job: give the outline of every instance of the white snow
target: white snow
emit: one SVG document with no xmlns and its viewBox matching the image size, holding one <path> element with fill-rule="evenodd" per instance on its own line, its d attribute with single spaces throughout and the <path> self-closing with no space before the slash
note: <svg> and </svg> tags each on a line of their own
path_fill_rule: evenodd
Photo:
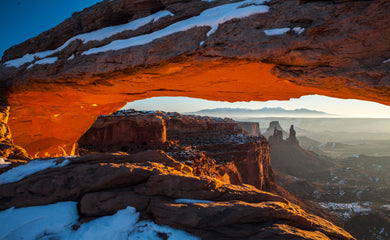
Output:
<svg viewBox="0 0 390 240">
<path fill-rule="evenodd" d="M 385 63 L 390 62 L 390 59 L 386 59 L 388 60 L 384 60 L 383 63 Z"/>
<path fill-rule="evenodd" d="M 55 159 L 43 160 L 34 160 L 29 162 L 29 163 L 13 168 L 6 172 L 0 175 L 0 185 L 3 184 L 9 183 L 16 182 L 22 179 L 35 173 L 46 169 L 65 166 L 71 162 L 67 159 L 66 159 L 59 163 L 57 158 L 53 158 Z"/>
<path fill-rule="evenodd" d="M 40 59 L 44 58 L 60 51 L 67 47 L 70 43 L 78 39 L 86 43 L 90 41 L 100 41 L 110 37 L 121 32 L 128 30 L 135 30 L 151 22 L 156 22 L 161 18 L 167 16 L 174 16 L 170 11 L 164 10 L 143 18 L 137 19 L 128 23 L 120 25 L 108 27 L 87 33 L 77 35 L 69 39 L 60 47 L 54 50 L 50 50 L 42 52 L 31 54 L 27 54 L 21 58 L 16 59 L 5 62 L 4 65 L 8 67 L 19 67 L 24 64 L 32 61 L 37 58 Z"/>
<path fill-rule="evenodd" d="M 289 28 L 274 28 L 276 29 L 272 29 L 264 30 L 264 33 L 268 36 L 282 35 L 289 31 L 291 29 Z"/>
<path fill-rule="evenodd" d="M 138 215 L 133 207 L 127 207 L 126 209 L 118 211 L 115 215 L 102 217 L 94 220 L 87 223 L 82 224 L 78 230 L 74 232 L 68 230 L 61 234 L 60 239 L 101 239 L 120 240 L 128 238 L 129 232 L 133 232 L 135 225 L 138 220 L 139 213 Z"/>
<path fill-rule="evenodd" d="M 295 27 L 291 29 L 295 32 L 295 33 L 300 34 L 304 32 L 305 30 L 305 28 L 297 27 Z"/>
<path fill-rule="evenodd" d="M 247 17 L 254 14 L 264 13 L 269 11 L 269 7 L 261 4 L 265 3 L 268 0 L 246 0 L 244 1 L 221 5 L 216 7 L 205 10 L 199 15 L 170 25 L 163 29 L 147 34 L 134 37 L 127 39 L 113 41 L 111 43 L 101 47 L 93 48 L 83 53 L 85 55 L 93 54 L 113 50 L 113 51 L 125 48 L 147 44 L 157 39 L 179 32 L 188 30 L 197 27 L 205 27 L 207 26 L 211 28 L 207 35 L 209 36 L 217 31 L 219 24 L 222 24 L 230 20 L 234 19 Z"/>
<path fill-rule="evenodd" d="M 35 65 L 40 65 L 38 64 L 42 65 L 47 64 L 51 64 L 57 61 L 58 59 L 58 57 L 53 57 L 49 58 L 44 58 L 35 62 L 35 63 L 28 66 L 27 69 L 29 69 Z"/>
<path fill-rule="evenodd" d="M 12 60 L 10 60 L 4 63 L 5 66 L 8 67 L 19 67 L 26 63 L 31 62 L 35 59 L 35 55 L 33 54 L 27 54 L 20 58 Z"/>
<path fill-rule="evenodd" d="M 364 214 L 371 211 L 371 210 L 372 209 L 363 207 L 359 202 L 347 203 L 337 203 L 330 202 L 326 203 L 319 203 L 321 207 L 322 207 L 332 212 L 337 212 L 341 214 L 344 218 L 350 218 L 352 215 L 357 214 Z"/>
<path fill-rule="evenodd" d="M 125 24 L 114 26 L 104 28 L 88 33 L 81 34 L 73 37 L 67 41 L 64 45 L 60 47 L 61 50 L 67 46 L 71 42 L 78 39 L 86 43 L 90 41 L 101 41 L 114 35 L 126 31 L 131 30 L 135 30 L 151 22 L 157 22 L 161 18 L 168 16 L 174 16 L 170 11 L 164 10 L 165 11 L 160 11 L 149 16 L 135 20 Z"/>
<path fill-rule="evenodd" d="M 73 54 L 66 60 L 71 60 L 75 58 L 75 55 Z"/>
<path fill-rule="evenodd" d="M 150 221 L 139 221 L 135 226 L 135 231 L 129 235 L 129 236 L 128 240 L 159 240 L 162 238 L 158 236 L 158 233 L 165 233 L 168 235 L 168 239 L 171 240 L 199 240 L 199 238 L 191 235 L 186 232 L 179 230 L 174 229 L 166 226 L 161 226 L 154 223 Z"/>
<path fill-rule="evenodd" d="M 205 42 L 206 41 L 201 41 L 199 45 L 202 46 Z"/>
<path fill-rule="evenodd" d="M 382 208 L 386 208 L 386 209 L 390 210 L 390 204 L 386 204 L 381 206 Z"/>
<path fill-rule="evenodd" d="M 78 222 L 77 202 L 62 202 L 55 204 L 15 209 L 13 208 L 0 212 L 0 222 L 5 224 L 0 224 L 0 235 L 4 240 L 19 239 L 29 240 L 42 239 L 75 240 L 75 239 L 92 240 L 98 239 L 121 240 L 125 239 L 132 240 L 140 239 L 157 240 L 162 238 L 157 235 L 164 232 L 170 240 L 182 240 L 180 239 L 196 240 L 200 239 L 183 231 L 170 228 L 166 226 L 160 226 L 150 221 L 138 221 L 139 215 L 132 206 L 119 211 L 114 215 L 102 217 L 80 225 Z M 72 226 L 76 224 L 80 226 L 77 230 L 73 231 Z"/>
<path fill-rule="evenodd" d="M 39 64 L 43 65 L 44 64 L 51 64 L 57 61 L 58 59 L 58 57 L 52 57 L 50 58 L 45 58 L 37 61 L 33 64 L 37 64 L 35 65 Z"/>
<path fill-rule="evenodd" d="M 6 159 L 0 157 L 0 168 L 3 167 L 5 167 L 11 164 L 11 163 L 6 161 Z"/>
<path fill-rule="evenodd" d="M 211 203 L 214 201 L 205 200 L 189 199 L 176 199 L 175 202 L 178 203 Z"/>
<path fill-rule="evenodd" d="M 24 240 L 33 239 L 42 239 L 45 234 L 56 234 L 62 232 L 67 228 L 70 228 L 73 224 L 77 223 L 78 217 L 77 206 L 77 202 L 64 202 L 43 206 L 38 206 L 15 209 L 13 208 L 0 212 L 0 233 L 1 239 L 26 239 Z"/>
<path fill-rule="evenodd" d="M 296 34 L 300 34 L 304 32 L 305 30 L 305 28 L 299 27 L 295 27 L 291 28 L 276 28 L 272 29 L 264 30 L 264 33 L 268 36 L 282 35 L 287 33 L 287 32 L 291 30 L 292 31 L 296 33 Z"/>
</svg>

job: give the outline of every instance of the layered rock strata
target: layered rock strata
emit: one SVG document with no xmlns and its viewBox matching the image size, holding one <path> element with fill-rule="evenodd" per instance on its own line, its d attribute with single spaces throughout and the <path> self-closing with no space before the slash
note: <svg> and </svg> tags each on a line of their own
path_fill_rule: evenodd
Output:
<svg viewBox="0 0 390 240">
<path fill-rule="evenodd" d="M 277 195 L 261 191 L 249 185 L 230 185 L 209 177 L 199 177 L 192 174 L 192 169 L 176 161 L 160 151 L 149 151 L 133 155 L 96 154 L 67 159 L 68 165 L 40 171 L 17 182 L 2 184 L 0 190 L 0 209 L 48 204 L 63 201 L 78 201 L 80 206 L 79 213 L 83 222 L 94 218 L 111 214 L 128 206 L 135 207 L 140 214 L 141 219 L 151 219 L 160 224 L 182 229 L 203 239 L 257 239 L 261 238 L 280 239 L 355 239 L 342 229 L 319 217 L 307 213 L 298 206 Z M 58 163 L 66 159 L 57 159 Z M 184 201 L 178 199 L 193 199 Z"/>
<path fill-rule="evenodd" d="M 192 167 L 200 175 L 213 176 L 227 183 L 240 184 L 250 184 L 260 189 L 270 189 L 273 176 L 269 156 L 269 145 L 263 137 L 248 136 L 238 123 L 230 119 L 226 119 L 188 115 L 182 115 L 178 113 L 152 112 L 145 112 L 130 110 L 117 111 L 112 115 L 99 117 L 89 130 L 78 141 L 80 147 L 90 151 L 107 152 L 123 151 L 133 153 L 150 149 L 164 149 L 168 154 Z"/>
<path fill-rule="evenodd" d="M 10 124 L 16 144 L 23 146 L 32 155 L 46 156 L 69 153 L 77 140 L 92 124 L 99 115 L 112 113 L 122 107 L 127 102 L 157 96 L 184 96 L 227 101 L 282 100 L 309 94 L 317 94 L 343 98 L 371 100 L 390 105 L 389 83 L 390 43 L 389 0 L 367 1 L 283 1 L 279 0 L 265 1 L 192 1 L 116 0 L 101 2 L 73 16 L 54 28 L 9 49 L 4 54 L 0 68 L 0 85 L 5 93 L 0 98 L 6 98 L 11 106 Z"/>
<path fill-rule="evenodd" d="M 259 136 L 261 135 L 260 126 L 258 122 L 246 122 L 238 121 L 239 126 L 244 129 L 247 133 L 248 135 L 255 136 Z"/>
<path fill-rule="evenodd" d="M 153 114 L 146 114 L 141 117 L 136 115 L 114 116 L 100 116 L 91 127 L 78 141 L 84 147 L 96 149 L 102 152 L 121 150 L 129 150 L 129 145 L 162 145 L 166 140 L 166 123 L 160 116 Z"/>
</svg>

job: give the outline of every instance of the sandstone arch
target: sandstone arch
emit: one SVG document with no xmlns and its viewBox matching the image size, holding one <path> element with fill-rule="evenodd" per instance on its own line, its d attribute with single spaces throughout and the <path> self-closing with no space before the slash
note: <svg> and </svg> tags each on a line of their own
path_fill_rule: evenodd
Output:
<svg viewBox="0 0 390 240">
<path fill-rule="evenodd" d="M 138 1 L 120 0 L 114 1 L 104 1 L 74 15 L 58 26 L 6 51 L 0 67 L 0 82 L 2 89 L 2 102 L 11 106 L 9 123 L 16 144 L 25 147 L 30 154 L 43 156 L 70 153 L 73 144 L 100 114 L 108 114 L 122 107 L 126 102 L 156 96 L 186 96 L 212 100 L 239 101 L 260 100 L 282 100 L 309 94 L 320 94 L 334 97 L 363 99 L 390 105 L 390 10 L 390 0 L 368 1 L 283 1 L 279 0 L 265 1 L 196 1 L 142 0 Z M 216 24 L 195 26 L 157 38 L 149 43 L 121 49 L 116 51 L 107 51 L 94 54 L 84 54 L 93 49 L 106 46 L 118 39 L 129 39 L 165 30 L 174 24 L 198 17 L 206 11 L 226 4 L 236 4 L 238 10 L 252 7 L 268 9 L 239 17 L 225 18 Z M 117 26 L 140 19 L 147 18 L 160 12 L 160 18 L 154 18 L 138 28 L 121 32 L 103 39 L 84 41 L 80 34 L 92 32 L 111 26 Z M 267 35 L 265 30 L 280 28 L 281 35 Z"/>
</svg>

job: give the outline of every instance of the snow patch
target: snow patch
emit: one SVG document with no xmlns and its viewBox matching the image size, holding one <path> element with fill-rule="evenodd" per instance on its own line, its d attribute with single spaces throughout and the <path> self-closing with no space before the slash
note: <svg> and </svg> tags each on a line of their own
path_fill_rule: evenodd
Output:
<svg viewBox="0 0 390 240">
<path fill-rule="evenodd" d="M 135 239 L 142 240 L 146 239 L 151 240 L 159 240 L 162 238 L 161 237 L 157 235 L 163 233 L 167 234 L 169 240 L 199 240 L 199 238 L 191 235 L 184 231 L 180 230 L 173 229 L 169 227 L 165 226 L 161 226 L 154 223 L 150 221 L 140 221 L 135 225 L 135 229 L 133 233 L 130 234 L 128 239 Z"/>
<path fill-rule="evenodd" d="M 5 66 L 8 67 L 15 67 L 17 68 L 21 66 L 26 63 L 34 61 L 35 57 L 35 55 L 33 54 L 27 54 L 20 58 L 12 60 L 10 60 L 4 63 Z"/>
<path fill-rule="evenodd" d="M 304 32 L 305 30 L 305 28 L 297 27 L 293 27 L 295 28 L 276 28 L 272 29 L 264 30 L 264 33 L 268 36 L 284 35 L 285 34 L 289 31 L 292 31 L 296 33 L 296 34 L 300 34 Z"/>
<path fill-rule="evenodd" d="M 386 208 L 386 209 L 390 210 L 390 204 L 386 204 L 381 206 L 382 208 Z"/>
<path fill-rule="evenodd" d="M 187 204 L 196 203 L 211 203 L 214 201 L 205 200 L 189 199 L 176 199 L 175 202 L 178 203 L 189 203 Z"/>
<path fill-rule="evenodd" d="M 115 215 L 102 217 L 96 219 L 87 223 L 82 224 L 78 230 L 74 232 L 68 230 L 63 232 L 60 236 L 60 239 L 109 239 L 113 240 L 128 239 L 129 232 L 133 232 L 135 225 L 138 220 L 139 215 L 133 207 L 127 207 L 126 209 L 118 211 Z"/>
<path fill-rule="evenodd" d="M 57 61 L 58 59 L 58 57 L 53 57 L 49 58 L 45 58 L 37 61 L 33 64 L 39 65 L 38 64 L 44 65 L 42 64 L 51 64 Z"/>
<path fill-rule="evenodd" d="M 71 240 L 78 239 L 108 239 L 112 240 L 133 239 L 140 239 L 157 240 L 162 238 L 158 234 L 165 233 L 170 240 L 177 240 L 181 239 L 192 240 L 200 239 L 181 230 L 177 230 L 166 226 L 160 226 L 150 221 L 144 221 L 138 222 L 139 215 L 133 207 L 128 207 L 111 216 L 102 217 L 80 225 L 78 222 L 78 217 L 77 202 L 62 202 L 44 206 L 29 207 L 16 209 L 12 208 L 4 211 L 0 211 L 0 222 L 8 224 L 0 224 L 0 236 L 4 239 L 22 239 L 26 240 L 45 239 Z M 73 231 L 72 226 L 76 224 L 80 226 L 77 230 Z"/>
<path fill-rule="evenodd" d="M 129 30 L 135 30 L 151 22 L 156 22 L 161 18 L 167 16 L 174 16 L 170 11 L 164 10 L 165 11 L 160 11 L 149 16 L 143 18 L 137 19 L 128 23 L 120 25 L 108 27 L 87 33 L 80 34 L 73 37 L 69 39 L 60 47 L 54 50 L 50 50 L 42 52 L 31 54 L 27 54 L 20 58 L 8 61 L 4 63 L 5 66 L 10 67 L 19 67 L 26 63 L 34 61 L 34 59 L 40 59 L 45 58 L 64 49 L 72 42 L 76 40 L 80 40 L 84 43 L 91 41 L 100 41 L 110 37 L 121 32 Z"/>
<path fill-rule="evenodd" d="M 291 29 L 289 28 L 274 28 L 276 29 L 272 29 L 264 30 L 264 33 L 268 36 L 282 35 L 286 33 Z"/>
<path fill-rule="evenodd" d="M 304 32 L 305 30 L 305 28 L 299 27 L 296 27 L 292 28 L 292 30 L 293 31 L 298 34 L 300 34 Z"/>
<path fill-rule="evenodd" d="M 67 61 L 70 60 L 71 60 L 75 58 L 75 55 L 74 54 L 70 56 L 67 60 Z"/>
<path fill-rule="evenodd" d="M 44 206 L 38 206 L 15 209 L 11 208 L 4 211 L 0 211 L 0 222 L 4 224 L 0 224 L 0 235 L 2 239 L 23 239 L 27 240 L 32 239 L 42 239 L 46 233 L 53 234 L 59 233 L 70 227 L 77 222 L 78 218 L 77 206 L 77 202 L 63 202 Z"/>
<path fill-rule="evenodd" d="M 0 175 L 0 185 L 3 184 L 9 183 L 16 182 L 23 179 L 28 176 L 40 171 L 51 168 L 62 167 L 67 165 L 71 162 L 67 159 L 63 160 L 62 162 L 58 162 L 60 158 L 53 158 L 55 159 L 43 160 L 33 160 L 26 164 L 13 168 L 6 172 Z"/>
<path fill-rule="evenodd" d="M 372 209 L 363 207 L 359 202 L 349 203 L 335 203 L 331 202 L 327 203 L 321 202 L 318 204 L 329 211 L 333 212 L 338 213 L 345 218 L 349 218 L 353 215 L 359 214 L 363 215 L 366 214 L 371 211 L 371 210 Z M 364 206 L 368 206 L 371 204 L 369 203 L 365 203 Z"/>
<path fill-rule="evenodd" d="M 215 33 L 219 25 L 233 19 L 248 17 L 249 15 L 264 13 L 269 11 L 269 7 L 262 4 L 268 1 L 266 0 L 246 0 L 244 1 L 227 4 L 204 10 L 200 15 L 172 24 L 165 28 L 158 31 L 126 39 L 113 41 L 111 43 L 101 47 L 93 48 L 83 53 L 83 55 L 89 55 L 112 50 L 113 51 L 136 46 L 147 44 L 157 39 L 159 39 L 175 33 L 185 31 L 197 27 L 209 27 L 211 28 L 207 34 L 209 36 L 214 33 Z"/>
<path fill-rule="evenodd" d="M 388 60 L 384 60 L 383 63 L 387 63 L 390 62 L 390 59 L 386 59 Z"/>
<path fill-rule="evenodd" d="M 57 61 L 58 59 L 58 57 L 53 57 L 49 58 L 45 58 L 37 61 L 33 64 L 30 65 L 26 68 L 28 69 L 32 68 L 35 65 L 40 65 L 51 64 Z"/>
</svg>

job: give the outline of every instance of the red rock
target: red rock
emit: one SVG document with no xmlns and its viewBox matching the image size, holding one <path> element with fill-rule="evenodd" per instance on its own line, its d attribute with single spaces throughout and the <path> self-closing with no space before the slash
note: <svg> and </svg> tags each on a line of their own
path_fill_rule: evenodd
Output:
<svg viewBox="0 0 390 240">
<path fill-rule="evenodd" d="M 120 111 L 110 116 L 101 116 L 85 134 L 79 140 L 79 146 L 90 150 L 103 152 L 108 151 L 112 152 L 122 150 L 132 153 L 148 149 L 165 149 L 167 153 L 179 160 L 190 165 L 196 176 L 211 176 L 222 180 L 227 183 L 242 184 L 250 184 L 261 189 L 269 189 L 273 178 L 269 155 L 269 146 L 263 137 L 249 137 L 244 135 L 245 131 L 240 127 L 238 122 L 228 119 L 183 115 L 177 113 L 151 112 L 144 113 L 132 110 L 128 111 Z M 173 146 L 165 146 L 161 140 L 166 137 L 171 142 L 176 142 Z"/>
<path fill-rule="evenodd" d="M 78 143 L 80 147 L 87 147 L 92 145 L 94 149 L 102 152 L 119 150 L 126 147 L 127 150 L 133 144 L 152 145 L 162 145 L 166 140 L 166 129 L 165 122 L 160 116 L 149 114 L 151 115 L 146 115 L 141 118 L 136 116 L 105 116 L 99 117 L 87 132 L 79 139 Z"/>
<path fill-rule="evenodd" d="M 175 15 L 146 25 L 134 31 L 126 31 L 101 41 L 94 41 L 84 44 L 80 41 L 75 41 L 54 56 L 60 59 L 53 64 L 35 65 L 27 70 L 29 63 L 17 68 L 0 66 L 0 83 L 4 90 L 0 101 L 7 100 L 11 107 L 10 125 L 16 143 L 27 149 L 31 155 L 50 156 L 69 154 L 75 142 L 92 124 L 98 115 L 109 114 L 123 106 L 127 102 L 155 96 L 184 96 L 223 101 L 282 100 L 309 94 L 316 94 L 344 98 L 370 100 L 389 105 L 389 57 L 390 25 L 388 21 L 390 4 L 388 0 L 370 1 L 274 1 L 267 3 L 270 8 L 270 12 L 221 23 L 216 32 L 208 37 L 209 27 L 197 27 L 170 35 L 141 46 L 91 55 L 81 55 L 88 49 L 106 44 L 116 39 L 123 39 L 157 31 L 176 22 L 198 15 L 204 10 L 228 2 L 224 1 L 158 1 L 151 0 L 137 1 L 123 0 L 110 2 L 103 2 L 74 15 L 58 26 L 5 52 L 2 62 L 17 58 L 29 53 L 56 49 L 73 36 L 141 18 L 163 9 L 170 11 Z M 284 35 L 266 36 L 264 30 L 281 27 L 300 27 L 305 29 L 300 35 L 291 30 Z M 75 53 L 74 60 L 67 59 Z"/>
<path fill-rule="evenodd" d="M 0 106 L 0 157 L 7 158 L 15 159 L 28 160 L 32 158 L 26 153 L 26 150 L 19 146 L 14 145 L 13 140 L 9 126 L 8 127 L 9 111 L 10 107 L 8 106 Z"/>
<path fill-rule="evenodd" d="M 248 203 L 239 201 L 185 204 L 151 199 L 150 210 L 156 223 L 164 225 L 168 225 L 180 229 L 184 229 L 205 239 L 247 239 L 256 234 L 265 236 L 274 235 L 288 239 L 288 235 L 293 233 L 290 237 L 294 238 L 300 235 L 306 236 L 303 239 L 318 239 L 318 236 L 326 236 L 330 238 L 341 239 L 352 239 L 354 238 L 340 228 L 333 225 L 331 223 L 312 215 L 306 213 L 296 205 L 277 202 Z M 284 231 L 284 227 L 280 225 L 269 226 L 278 222 L 284 222 L 289 231 Z M 249 230 L 247 224 L 253 224 Z M 292 229 L 294 229 L 298 232 L 292 233 Z M 230 229 L 226 227 L 230 225 Z M 259 239 L 255 237 L 252 239 Z M 245 231 L 240 230 L 245 229 Z"/>
<path fill-rule="evenodd" d="M 21 207 L 46 204 L 63 201 L 80 201 L 80 214 L 84 220 L 113 213 L 127 206 L 132 206 L 141 212 L 143 219 L 151 219 L 160 224 L 182 229 L 205 239 L 239 239 L 264 236 L 288 239 L 314 239 L 325 236 L 330 239 L 354 239 L 348 233 L 331 223 L 321 218 L 307 213 L 296 205 L 277 195 L 259 190 L 249 185 L 237 185 L 225 184 L 214 178 L 193 176 L 189 173 L 175 170 L 176 161 L 170 159 L 160 151 L 150 151 L 132 156 L 116 154 L 94 154 L 70 159 L 71 163 L 67 166 L 40 171 L 18 182 L 0 185 L 0 209 L 3 210 L 12 206 Z M 202 199 L 209 199 L 211 203 L 175 203 L 176 198 Z"/>
<path fill-rule="evenodd" d="M 258 122 L 245 122 L 239 121 L 238 123 L 240 127 L 244 129 L 247 133 L 248 134 L 252 136 L 260 136 L 261 134 L 260 127 Z"/>
<path fill-rule="evenodd" d="M 127 190 L 123 189 L 122 190 L 104 191 L 92 193 L 88 193 L 83 196 L 80 201 L 80 212 L 82 216 L 87 217 L 98 217 L 115 214 L 119 209 L 124 209 L 128 206 L 134 207 L 138 212 L 146 210 L 149 204 L 150 197 L 137 194 L 130 190 L 126 191 Z"/>
</svg>

